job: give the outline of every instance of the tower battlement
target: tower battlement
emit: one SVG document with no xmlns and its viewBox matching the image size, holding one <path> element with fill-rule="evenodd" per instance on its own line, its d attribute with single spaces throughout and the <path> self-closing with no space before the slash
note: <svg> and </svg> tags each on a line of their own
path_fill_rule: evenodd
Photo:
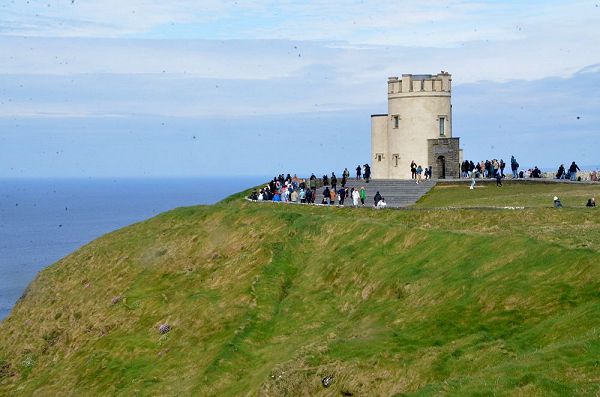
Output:
<svg viewBox="0 0 600 397">
<path fill-rule="evenodd" d="M 427 74 L 403 74 L 401 78 L 395 77 L 388 77 L 388 97 L 403 96 L 408 96 L 413 95 L 417 96 L 426 95 L 450 95 L 451 89 L 451 75 L 447 72 L 443 71 L 435 75 Z"/>
</svg>

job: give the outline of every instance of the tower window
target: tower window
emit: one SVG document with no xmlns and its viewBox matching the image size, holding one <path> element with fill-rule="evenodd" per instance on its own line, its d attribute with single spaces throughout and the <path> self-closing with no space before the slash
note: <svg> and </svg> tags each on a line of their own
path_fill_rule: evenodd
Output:
<svg viewBox="0 0 600 397">
<path fill-rule="evenodd" d="M 383 153 L 376 153 L 375 155 L 375 159 L 379 162 L 381 162 L 383 158 Z"/>
<path fill-rule="evenodd" d="M 397 153 L 392 155 L 394 162 L 394 167 L 398 167 L 399 159 L 399 153 L 398 155 Z"/>
<path fill-rule="evenodd" d="M 440 116 L 439 119 L 439 130 L 440 136 L 445 136 L 445 119 L 447 119 L 443 116 Z"/>
<path fill-rule="evenodd" d="M 393 123 L 393 127 L 394 129 L 398 129 L 399 127 L 399 116 L 397 115 L 393 115 L 395 116 L 392 116 Z"/>
</svg>

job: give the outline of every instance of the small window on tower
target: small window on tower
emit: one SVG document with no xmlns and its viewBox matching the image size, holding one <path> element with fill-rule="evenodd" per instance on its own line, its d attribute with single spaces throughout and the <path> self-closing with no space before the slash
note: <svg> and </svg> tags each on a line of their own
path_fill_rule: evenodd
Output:
<svg viewBox="0 0 600 397">
<path fill-rule="evenodd" d="M 395 115 L 391 118 L 393 118 L 393 127 L 394 129 L 398 129 L 399 127 L 399 116 L 397 115 Z"/>
<path fill-rule="evenodd" d="M 445 136 L 445 118 L 444 116 L 440 116 L 439 119 L 439 130 L 440 136 Z"/>
<path fill-rule="evenodd" d="M 383 158 L 383 153 L 376 153 L 375 157 L 378 162 L 381 162 Z"/>
</svg>

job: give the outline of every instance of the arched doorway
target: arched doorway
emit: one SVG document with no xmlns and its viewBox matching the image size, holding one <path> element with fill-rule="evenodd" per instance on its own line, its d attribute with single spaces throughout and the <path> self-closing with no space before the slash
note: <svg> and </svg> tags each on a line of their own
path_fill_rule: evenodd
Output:
<svg viewBox="0 0 600 397">
<path fill-rule="evenodd" d="M 445 179 L 446 175 L 446 171 L 445 158 L 444 156 L 438 156 L 437 160 L 436 161 L 437 174 L 438 179 Z"/>
</svg>

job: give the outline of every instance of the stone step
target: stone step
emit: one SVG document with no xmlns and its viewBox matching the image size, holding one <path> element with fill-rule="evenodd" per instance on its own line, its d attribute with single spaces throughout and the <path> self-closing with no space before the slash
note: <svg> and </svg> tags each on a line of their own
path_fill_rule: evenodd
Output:
<svg viewBox="0 0 600 397">
<path fill-rule="evenodd" d="M 416 184 L 415 180 L 371 180 L 368 184 L 363 180 L 349 179 L 344 187 L 350 188 L 356 188 L 365 187 L 367 198 L 365 204 L 370 206 L 373 205 L 373 198 L 378 190 L 385 199 L 388 207 L 404 207 L 412 205 L 431 189 L 437 182 L 433 180 L 422 180 L 420 184 Z M 317 188 L 317 195 L 316 202 L 322 202 L 322 194 L 324 187 Z M 351 205 L 352 199 L 350 197 L 346 198 L 345 203 Z M 339 191 L 341 187 L 341 177 L 336 187 Z"/>
</svg>

